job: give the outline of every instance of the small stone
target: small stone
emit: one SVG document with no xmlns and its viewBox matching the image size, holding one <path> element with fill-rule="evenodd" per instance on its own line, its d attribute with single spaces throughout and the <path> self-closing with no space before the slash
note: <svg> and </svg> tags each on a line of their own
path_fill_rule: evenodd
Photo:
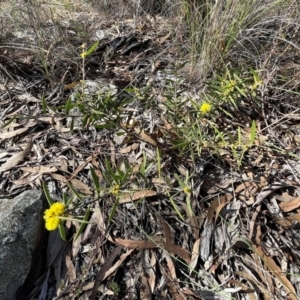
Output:
<svg viewBox="0 0 300 300">
<path fill-rule="evenodd" d="M 0 258 L 0 299 L 5 300 L 13 300 L 18 289 L 25 282 L 33 264 L 38 262 L 39 258 L 32 255 L 39 244 L 44 231 L 43 213 L 46 201 L 42 191 L 32 190 L 23 193 L 12 199 L 0 199 L 0 243 L 1 247 Z"/>
</svg>

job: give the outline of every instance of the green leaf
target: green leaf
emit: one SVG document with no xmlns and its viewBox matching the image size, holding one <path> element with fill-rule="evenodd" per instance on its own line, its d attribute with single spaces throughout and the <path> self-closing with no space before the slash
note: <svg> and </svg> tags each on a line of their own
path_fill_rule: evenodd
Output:
<svg viewBox="0 0 300 300">
<path fill-rule="evenodd" d="M 62 239 L 62 240 L 66 241 L 66 236 L 64 224 L 61 222 L 59 225 L 59 229 L 60 235 Z"/>
<path fill-rule="evenodd" d="M 119 179 L 120 179 L 114 172 L 112 169 L 110 164 L 107 158 L 105 158 L 105 164 L 107 169 L 109 173 L 109 174 L 115 183 L 119 183 Z"/>
<path fill-rule="evenodd" d="M 93 224 L 87 221 L 85 221 L 82 219 L 70 217 L 66 217 L 60 216 L 61 221 L 62 220 L 69 221 L 67 220 L 71 221 L 75 221 L 79 223 L 91 224 Z"/>
<path fill-rule="evenodd" d="M 226 133 L 229 140 L 231 144 L 231 145 L 235 145 L 235 141 L 234 138 L 229 131 Z M 224 138 L 223 142 L 225 143 L 226 142 Z"/>
<path fill-rule="evenodd" d="M 173 143 L 174 143 L 174 145 L 170 148 L 173 150 L 178 149 L 182 149 L 186 147 L 190 144 L 190 141 L 177 141 L 179 140 L 175 141 L 177 143 L 175 144 L 174 141 L 170 141 Z"/>
<path fill-rule="evenodd" d="M 237 86 L 236 87 L 236 88 L 240 94 L 241 95 L 245 97 L 247 97 L 244 91 Z"/>
<path fill-rule="evenodd" d="M 71 98 L 72 97 L 69 97 L 65 106 L 66 114 L 68 115 L 70 111 L 73 106 L 73 104 Z"/>
<path fill-rule="evenodd" d="M 184 183 L 177 174 L 174 174 L 174 176 L 182 189 L 186 186 L 185 185 Z"/>
<path fill-rule="evenodd" d="M 47 104 L 46 99 L 44 94 L 43 94 L 41 99 L 42 103 L 42 105 L 43 113 L 46 114 L 47 108 Z"/>
<path fill-rule="evenodd" d="M 88 208 L 83 219 L 79 228 L 78 231 L 77 231 L 75 236 L 74 238 L 75 242 L 79 236 L 83 231 L 85 228 L 87 223 L 86 223 L 89 218 L 90 214 L 90 208 Z"/>
<path fill-rule="evenodd" d="M 50 207 L 54 202 L 49 193 L 48 188 L 45 182 L 42 182 L 42 185 L 44 193 L 49 204 Z"/>
<path fill-rule="evenodd" d="M 66 197 L 66 195 L 64 200 L 65 201 L 66 201 L 65 203 L 67 204 L 65 204 L 67 208 L 73 201 L 75 197 L 74 195 L 67 200 Z M 67 194 L 65 194 L 64 192 L 63 196 Z"/>
<path fill-rule="evenodd" d="M 180 218 L 184 221 L 185 221 L 183 216 L 181 215 L 180 211 L 175 203 L 173 198 L 169 195 L 169 198 L 172 205 L 174 209 Z"/>
<path fill-rule="evenodd" d="M 112 129 L 116 127 L 116 125 L 112 123 L 104 123 L 106 124 L 102 124 L 94 125 L 95 128 L 99 130 L 106 129 Z"/>
<path fill-rule="evenodd" d="M 82 195 L 75 190 L 73 186 L 69 183 L 68 182 L 68 186 L 80 201 L 81 200 L 83 199 L 83 195 Z"/>
<path fill-rule="evenodd" d="M 91 167 L 90 169 L 92 178 L 96 191 L 97 195 L 100 196 L 100 186 L 99 179 L 95 172 L 95 170 Z"/>
<path fill-rule="evenodd" d="M 191 204 L 191 199 L 190 195 L 187 195 L 187 199 L 186 200 L 188 213 L 191 218 L 194 214 L 193 213 L 193 212 Z"/>
<path fill-rule="evenodd" d="M 250 143 L 252 146 L 255 140 L 256 134 L 256 123 L 254 119 L 252 122 L 250 137 Z"/>
<path fill-rule="evenodd" d="M 63 192 L 63 202 L 67 208 L 68 202 L 67 196 L 66 192 Z"/>
<path fill-rule="evenodd" d="M 10 124 L 15 120 L 17 116 L 14 116 L 6 122 L 2 127 L 3 128 L 4 128 Z"/>
<path fill-rule="evenodd" d="M 71 118 L 70 129 L 71 134 L 72 133 L 74 128 L 74 117 Z"/>
<path fill-rule="evenodd" d="M 87 51 L 81 53 L 82 58 L 83 57 L 86 57 L 93 53 L 97 48 L 99 44 L 99 41 L 98 41 L 90 47 Z"/>
<path fill-rule="evenodd" d="M 241 146 L 242 144 L 242 139 L 241 128 L 239 127 L 237 128 L 238 136 L 238 146 Z"/>
<path fill-rule="evenodd" d="M 109 215 L 108 223 L 110 224 L 114 216 L 119 203 L 119 197 L 117 197 L 115 202 L 113 206 Z"/>
<path fill-rule="evenodd" d="M 139 170 L 141 174 L 145 177 L 146 171 L 147 157 L 145 153 L 145 151 L 143 151 L 143 160 L 140 166 L 140 170 Z"/>
<path fill-rule="evenodd" d="M 159 182 L 161 181 L 161 154 L 159 148 L 157 147 L 156 155 L 157 157 L 157 170 L 158 174 Z"/>
</svg>

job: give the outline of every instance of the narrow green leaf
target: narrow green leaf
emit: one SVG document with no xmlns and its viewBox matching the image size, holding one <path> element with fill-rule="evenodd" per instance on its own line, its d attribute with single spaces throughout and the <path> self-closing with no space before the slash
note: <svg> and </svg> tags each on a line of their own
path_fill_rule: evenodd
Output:
<svg viewBox="0 0 300 300">
<path fill-rule="evenodd" d="M 62 239 L 62 240 L 66 241 L 66 236 L 64 224 L 61 222 L 59 225 L 59 229 L 60 235 Z"/>
<path fill-rule="evenodd" d="M 68 182 L 68 186 L 80 201 L 81 200 L 83 199 L 83 196 L 76 191 L 73 186 L 69 183 Z"/>
<path fill-rule="evenodd" d="M 75 217 L 77 218 L 71 217 L 66 217 L 60 216 L 61 221 L 62 220 L 69 221 L 75 221 L 79 223 L 91 224 L 93 224 L 87 221 L 82 220 L 84 219 L 80 219 L 80 216 Z M 83 215 L 82 218 L 84 217 Z"/>
<path fill-rule="evenodd" d="M 179 143 L 177 143 L 179 141 L 176 141 L 176 144 L 174 144 L 171 148 L 172 150 L 179 149 L 183 149 L 188 146 L 191 142 L 190 141 L 186 141 Z M 172 140 L 171 142 L 173 143 Z"/>
<path fill-rule="evenodd" d="M 81 56 L 87 57 L 88 56 L 94 52 L 97 48 L 99 44 L 99 41 L 96 42 L 96 43 L 91 46 L 88 50 L 81 54 Z"/>
<path fill-rule="evenodd" d="M 181 188 L 183 189 L 185 186 L 185 184 L 180 178 L 177 174 L 174 174 L 174 176 L 178 182 Z"/>
<path fill-rule="evenodd" d="M 144 150 L 143 152 L 143 160 L 140 166 L 140 172 L 145 178 L 146 168 L 147 161 L 147 157 Z"/>
<path fill-rule="evenodd" d="M 72 133 L 74 128 L 74 117 L 71 118 L 70 129 L 71 134 Z"/>
<path fill-rule="evenodd" d="M 226 133 L 229 140 L 232 145 L 236 144 L 235 143 L 234 137 L 233 137 L 229 131 Z M 225 142 L 225 140 L 222 141 Z"/>
<path fill-rule="evenodd" d="M 119 197 L 117 197 L 115 202 L 113 206 L 109 215 L 108 223 L 110 224 L 114 216 L 119 203 Z"/>
<path fill-rule="evenodd" d="M 42 104 L 43 113 L 46 114 L 47 110 L 47 104 L 45 95 L 43 94 L 41 98 Z"/>
<path fill-rule="evenodd" d="M 48 188 L 45 182 L 42 182 L 42 185 L 44 193 L 49 204 L 50 207 L 54 202 L 49 193 Z"/>
<path fill-rule="evenodd" d="M 180 218 L 184 221 L 185 221 L 183 216 L 181 215 L 180 211 L 175 203 L 173 198 L 169 195 L 169 198 L 172 205 L 174 209 Z"/>
<path fill-rule="evenodd" d="M 83 219 L 79 228 L 78 231 L 77 231 L 75 236 L 74 238 L 75 242 L 79 236 L 83 231 L 85 228 L 87 223 L 86 223 L 89 218 L 90 214 L 90 208 L 88 208 Z"/>
<path fill-rule="evenodd" d="M 3 123 L 5 124 L 1 127 L 4 128 L 10 124 L 15 120 L 17 116 L 14 116 L 5 123 Z"/>
<path fill-rule="evenodd" d="M 73 105 L 72 106 L 72 101 L 70 96 L 67 101 L 65 106 L 66 114 L 68 115 Z"/>
<path fill-rule="evenodd" d="M 256 123 L 254 119 L 252 122 L 251 130 L 250 139 L 250 143 L 252 146 L 255 140 L 256 134 Z"/>
<path fill-rule="evenodd" d="M 109 174 L 115 183 L 118 183 L 120 178 L 116 175 L 112 169 L 110 164 L 107 158 L 105 158 L 105 163 L 107 171 L 108 169 Z"/>
<path fill-rule="evenodd" d="M 241 95 L 245 97 L 247 97 L 244 91 L 237 86 L 236 87 L 236 88 Z"/>
<path fill-rule="evenodd" d="M 191 198 L 190 195 L 187 195 L 187 199 L 186 200 L 188 213 L 191 218 L 194 214 L 193 213 L 191 202 Z"/>
<path fill-rule="evenodd" d="M 67 196 L 67 195 L 64 191 L 63 194 L 63 202 L 67 208 L 68 201 Z"/>
<path fill-rule="evenodd" d="M 156 155 L 157 157 L 157 169 L 159 181 L 161 181 L 161 154 L 159 148 L 157 147 Z"/>
<path fill-rule="evenodd" d="M 74 194 L 72 197 L 70 197 L 67 201 L 67 197 L 64 201 L 66 201 L 65 204 L 66 202 L 66 207 L 67 207 L 72 203 L 75 198 Z"/>
<path fill-rule="evenodd" d="M 90 169 L 92 178 L 96 191 L 96 192 L 99 197 L 100 193 L 100 186 L 99 179 L 95 172 L 95 170 L 91 167 Z"/>
<path fill-rule="evenodd" d="M 237 128 L 238 136 L 238 144 L 239 146 L 242 145 L 242 139 L 241 128 L 239 127 Z"/>
</svg>

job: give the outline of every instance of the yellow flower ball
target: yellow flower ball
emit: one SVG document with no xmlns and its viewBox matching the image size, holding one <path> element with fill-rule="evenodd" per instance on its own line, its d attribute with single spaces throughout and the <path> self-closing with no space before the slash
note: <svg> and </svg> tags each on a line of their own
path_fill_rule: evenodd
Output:
<svg viewBox="0 0 300 300">
<path fill-rule="evenodd" d="M 63 203 L 57 202 L 53 204 L 52 203 L 51 207 L 44 212 L 45 226 L 47 230 L 52 231 L 50 230 L 55 230 L 58 226 L 60 222 L 60 218 L 59 217 L 63 215 L 65 211 L 65 206 Z"/>
<path fill-rule="evenodd" d="M 46 220 L 45 226 L 47 230 L 52 231 L 58 228 L 60 221 L 59 217 L 57 216 L 53 217 L 51 217 L 47 219 Z"/>
<path fill-rule="evenodd" d="M 60 202 L 55 202 L 57 203 L 52 204 L 50 208 L 50 210 L 52 210 L 55 216 L 60 216 L 64 214 L 65 206 L 64 204 Z"/>
<path fill-rule="evenodd" d="M 205 102 L 205 103 L 202 104 L 200 108 L 201 113 L 206 114 L 204 113 L 208 113 L 211 109 L 212 108 L 211 104 Z"/>
<path fill-rule="evenodd" d="M 50 209 L 46 209 L 48 210 L 45 210 L 44 215 L 44 219 L 47 220 L 47 219 L 52 217 L 55 216 L 54 213 L 54 211 Z"/>
<path fill-rule="evenodd" d="M 120 190 L 120 185 L 116 184 L 114 185 L 113 185 L 111 189 L 111 193 L 115 196 L 117 196 L 119 194 Z"/>
</svg>

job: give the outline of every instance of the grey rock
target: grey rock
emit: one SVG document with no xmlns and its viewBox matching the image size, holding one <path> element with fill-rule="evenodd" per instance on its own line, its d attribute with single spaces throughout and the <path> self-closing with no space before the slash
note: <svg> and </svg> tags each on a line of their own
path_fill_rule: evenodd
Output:
<svg viewBox="0 0 300 300">
<path fill-rule="evenodd" d="M 19 287 L 22 286 L 32 268 L 33 260 L 39 259 L 31 257 L 41 241 L 44 230 L 43 212 L 46 202 L 42 191 L 32 190 L 23 193 L 12 199 L 0 199 L 0 245 L 1 249 L 0 256 L 0 300 L 13 300 Z"/>
</svg>

